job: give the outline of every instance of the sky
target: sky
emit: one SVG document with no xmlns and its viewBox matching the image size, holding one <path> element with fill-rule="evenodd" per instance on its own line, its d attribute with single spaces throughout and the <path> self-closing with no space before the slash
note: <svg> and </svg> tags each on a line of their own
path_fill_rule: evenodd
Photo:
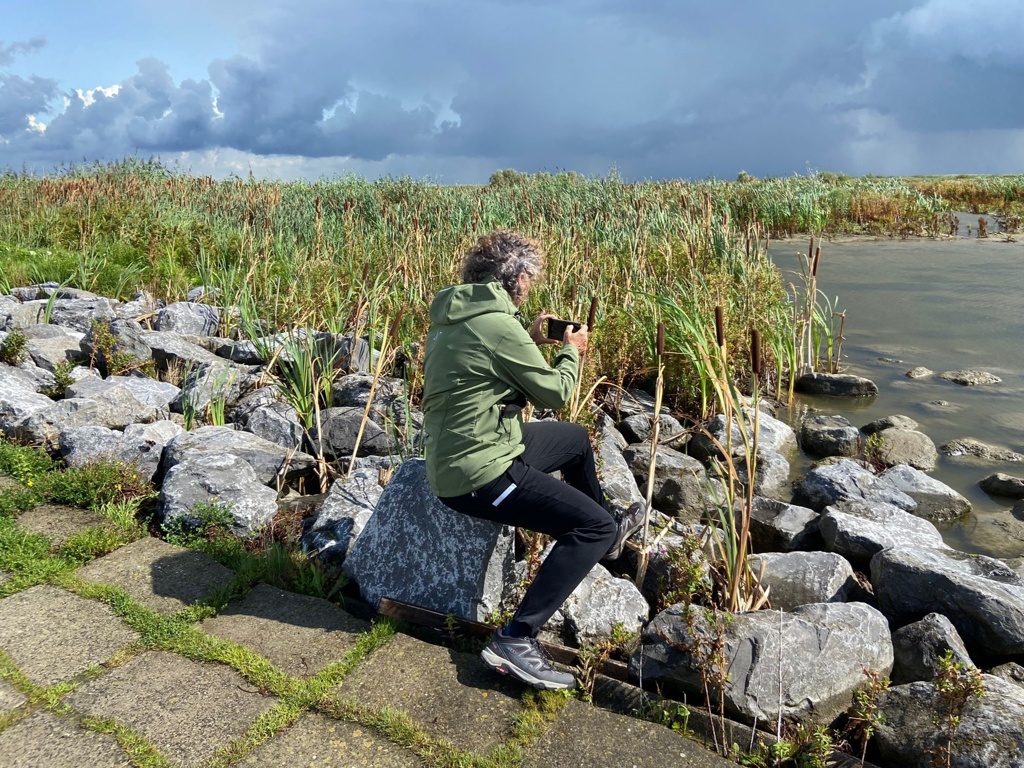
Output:
<svg viewBox="0 0 1024 768">
<path fill-rule="evenodd" d="M 189 173 L 281 179 L 406 176 L 442 183 L 484 183 L 497 169 L 620 175 L 628 180 L 734 178 L 742 171 L 761 178 L 826 171 L 860 175 L 1024 173 L 1024 0 L 702 0 L 111 0 L 0 0 L 0 169 L 44 173 L 79 163 L 151 156 Z"/>
</svg>

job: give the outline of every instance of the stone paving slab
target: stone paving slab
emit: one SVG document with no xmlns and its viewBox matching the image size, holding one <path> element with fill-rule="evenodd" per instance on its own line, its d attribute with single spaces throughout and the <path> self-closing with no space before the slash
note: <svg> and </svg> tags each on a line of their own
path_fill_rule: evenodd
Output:
<svg viewBox="0 0 1024 768">
<path fill-rule="evenodd" d="M 304 768 L 345 768 L 357 766 L 361 768 L 413 768 L 424 765 L 413 753 L 391 743 L 370 730 L 358 725 L 335 720 L 319 715 L 307 715 L 302 717 L 288 729 L 263 745 L 236 765 L 275 768 L 282 766 L 294 766 Z"/>
<path fill-rule="evenodd" d="M 109 521 L 99 513 L 75 507 L 62 505 L 44 504 L 21 514 L 18 518 L 18 525 L 31 532 L 44 535 L 51 539 L 55 548 L 61 546 L 72 536 L 91 527 L 99 525 L 109 525 Z"/>
<path fill-rule="evenodd" d="M 0 472 L 0 492 L 9 487 L 16 487 L 20 486 L 19 481 L 13 477 L 4 473 Z"/>
<path fill-rule="evenodd" d="M 358 667 L 334 693 L 339 700 L 378 708 L 386 706 L 406 712 L 418 726 L 431 735 L 447 739 L 463 750 L 486 753 L 498 745 L 508 733 L 514 717 L 520 711 L 523 686 L 500 677 L 484 664 L 478 656 L 427 643 L 399 633 Z"/>
<path fill-rule="evenodd" d="M 712 753 L 669 728 L 624 715 L 615 714 L 572 699 L 541 738 L 527 749 L 523 768 L 624 768 L 736 768 L 736 764 Z"/>
<path fill-rule="evenodd" d="M 146 537 L 123 547 L 85 566 L 77 572 L 78 577 L 90 582 L 107 584 L 121 588 L 142 605 L 161 614 L 172 614 L 199 601 L 216 590 L 231 583 L 233 572 L 203 553 L 176 546 L 152 537 Z"/>
<path fill-rule="evenodd" d="M 11 711 L 25 702 L 26 698 L 19 692 L 3 680 L 0 680 L 0 715 L 3 715 Z"/>
<path fill-rule="evenodd" d="M 132 764 L 113 737 L 79 728 L 73 721 L 44 712 L 39 712 L 0 733 L 0 764 L 7 768 L 80 768 L 85 765 L 94 768 L 129 768 Z"/>
<path fill-rule="evenodd" d="M 260 583 L 242 601 L 230 604 L 220 615 L 202 622 L 201 629 L 213 635 L 243 645 L 266 658 L 290 675 L 303 678 L 313 676 L 330 663 L 342 659 L 357 642 L 359 634 L 369 629 L 369 623 L 355 618 L 327 600 L 285 591 Z"/>
<path fill-rule="evenodd" d="M 104 604 L 82 598 L 52 586 L 37 586 L 0 600 L 0 645 L 27 676 L 39 685 L 49 685 L 78 675 L 91 666 L 107 660 L 121 647 L 138 639 L 139 635 L 125 626 Z"/>
<path fill-rule="evenodd" d="M 149 739 L 164 756 L 176 765 L 195 765 L 209 758 L 217 748 L 243 736 L 252 720 L 278 703 L 275 697 L 262 695 L 233 669 L 219 664 L 203 664 L 166 652 L 152 651 L 132 659 L 123 666 L 81 687 L 64 700 L 81 714 L 114 719 Z"/>
</svg>

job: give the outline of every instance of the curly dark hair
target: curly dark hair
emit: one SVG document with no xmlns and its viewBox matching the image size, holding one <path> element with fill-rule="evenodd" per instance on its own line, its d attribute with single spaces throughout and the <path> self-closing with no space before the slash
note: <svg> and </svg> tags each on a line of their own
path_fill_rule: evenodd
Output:
<svg viewBox="0 0 1024 768">
<path fill-rule="evenodd" d="M 521 299 L 518 279 L 520 274 L 525 274 L 532 280 L 538 279 L 542 274 L 544 263 L 544 254 L 539 244 L 533 239 L 512 231 L 495 231 L 480 237 L 475 245 L 470 248 L 463 259 L 461 267 L 461 280 L 465 283 L 481 283 L 493 278 L 499 281 L 515 303 Z"/>
</svg>

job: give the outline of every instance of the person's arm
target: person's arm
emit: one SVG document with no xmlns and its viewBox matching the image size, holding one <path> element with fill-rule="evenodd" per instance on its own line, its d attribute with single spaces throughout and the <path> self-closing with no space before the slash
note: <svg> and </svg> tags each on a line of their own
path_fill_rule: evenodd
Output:
<svg viewBox="0 0 1024 768">
<path fill-rule="evenodd" d="M 497 374 L 525 395 L 529 401 L 542 408 L 559 409 L 567 403 L 575 389 L 579 373 L 579 351 L 571 344 L 564 344 L 554 357 L 553 365 L 549 365 L 528 333 L 516 325 L 499 343 L 493 351 L 493 362 Z"/>
</svg>

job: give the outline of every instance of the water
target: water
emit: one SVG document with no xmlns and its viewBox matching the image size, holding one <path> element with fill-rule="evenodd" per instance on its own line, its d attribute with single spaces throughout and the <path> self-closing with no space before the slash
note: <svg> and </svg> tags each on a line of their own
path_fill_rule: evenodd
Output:
<svg viewBox="0 0 1024 768">
<path fill-rule="evenodd" d="M 1024 454 L 1024 246 L 1024 242 L 963 237 L 948 240 L 856 241 L 823 243 L 817 287 L 831 298 L 839 296 L 838 309 L 847 311 L 842 371 L 867 377 L 879 385 L 880 395 L 870 399 L 847 399 L 801 396 L 789 416 L 793 424 L 807 408 L 843 415 L 858 427 L 891 413 L 913 417 L 938 446 L 953 438 L 970 437 Z M 978 481 L 994 471 L 1024 477 L 1024 464 L 941 457 L 932 476 L 966 496 L 974 506 L 973 514 L 959 522 L 940 528 L 947 543 L 958 549 L 1001 557 L 1024 556 L 1024 514 L 1019 521 L 1010 511 L 1014 500 L 990 496 L 978 488 Z M 788 279 L 800 285 L 798 252 L 806 253 L 807 243 L 793 240 L 772 244 L 772 257 Z M 964 387 L 938 378 L 937 373 L 959 369 L 981 369 L 999 376 L 1003 383 L 978 387 Z M 912 381 L 904 374 L 918 365 L 934 371 L 937 375 Z M 802 462 L 793 471 L 804 472 L 810 462 Z M 928 405 L 943 400 L 948 406 Z"/>
</svg>

